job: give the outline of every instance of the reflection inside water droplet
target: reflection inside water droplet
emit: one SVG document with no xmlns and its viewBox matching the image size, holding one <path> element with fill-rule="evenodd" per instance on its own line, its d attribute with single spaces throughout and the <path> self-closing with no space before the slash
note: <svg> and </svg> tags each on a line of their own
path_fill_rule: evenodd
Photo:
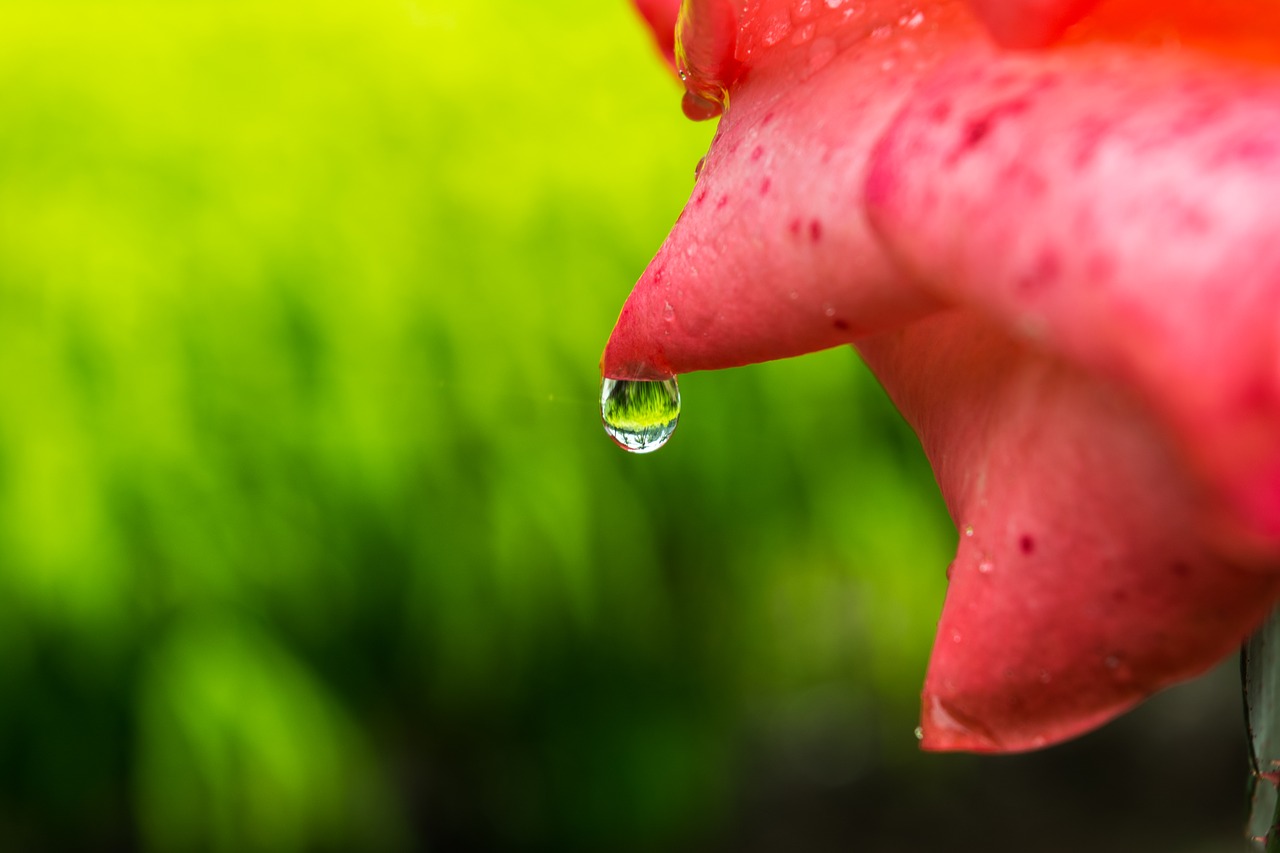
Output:
<svg viewBox="0 0 1280 853">
<path fill-rule="evenodd" d="M 646 453 L 656 450 L 666 443 L 676 428 L 680 409 L 680 399 L 676 378 L 659 381 L 640 381 L 603 379 L 601 395 L 601 414 L 606 433 L 622 448 L 631 452 Z"/>
</svg>

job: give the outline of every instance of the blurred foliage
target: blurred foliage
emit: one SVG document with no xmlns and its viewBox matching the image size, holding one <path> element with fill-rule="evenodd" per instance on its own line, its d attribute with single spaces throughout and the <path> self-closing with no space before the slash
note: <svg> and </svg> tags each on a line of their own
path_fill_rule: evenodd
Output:
<svg viewBox="0 0 1280 853">
<path fill-rule="evenodd" d="M 732 819 L 751 749 L 798 774 L 845 779 L 913 756 L 915 706 L 954 537 L 914 441 L 850 351 L 684 379 L 682 427 L 666 450 L 629 458 L 599 428 L 597 357 L 625 294 L 677 215 L 713 128 L 680 119 L 677 92 L 625 2 L 615 2 L 99 2 L 0 3 L 0 783 L 0 850 L 107 849 L 261 851 L 517 848 L 657 850 L 714 839 Z"/>
</svg>

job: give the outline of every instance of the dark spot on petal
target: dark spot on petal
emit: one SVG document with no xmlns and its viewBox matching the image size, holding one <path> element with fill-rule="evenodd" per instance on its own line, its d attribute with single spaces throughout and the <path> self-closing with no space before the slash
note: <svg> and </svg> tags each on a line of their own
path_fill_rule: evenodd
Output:
<svg viewBox="0 0 1280 853">
<path fill-rule="evenodd" d="M 799 218 L 794 218 L 788 224 L 788 230 L 792 236 L 797 236 L 800 234 L 802 223 Z"/>
<path fill-rule="evenodd" d="M 771 111 L 765 113 L 761 120 L 761 125 L 766 125 L 771 122 L 774 117 L 774 113 Z"/>
<path fill-rule="evenodd" d="M 1020 294 L 1027 296 L 1038 294 L 1050 289 L 1059 280 L 1061 273 L 1061 262 L 1057 254 L 1054 250 L 1046 248 L 1038 256 L 1032 268 L 1020 277 L 1015 284 Z"/>
<path fill-rule="evenodd" d="M 721 196 L 718 200 L 716 204 L 716 208 L 720 209 L 726 206 L 729 200 L 727 194 Z"/>
<path fill-rule="evenodd" d="M 704 186 L 694 197 L 694 205 L 699 206 L 704 202 L 708 192 Z"/>
<path fill-rule="evenodd" d="M 1230 140 L 1221 145 L 1215 156 L 1210 158 L 1214 165 L 1240 163 L 1254 166 L 1271 164 L 1280 158 L 1280 147 L 1273 138 L 1254 136 L 1250 137 Z"/>
<path fill-rule="evenodd" d="M 848 331 L 850 327 L 849 323 L 845 319 L 836 318 L 832 324 L 834 328 L 840 331 Z"/>
<path fill-rule="evenodd" d="M 965 125 L 961 147 L 962 151 L 976 146 L 983 141 L 990 132 L 993 125 L 992 117 L 988 115 L 972 120 Z"/>
<path fill-rule="evenodd" d="M 935 103 L 929 111 L 928 116 L 929 120 L 937 124 L 945 123 L 952 113 L 952 105 L 946 100 Z"/>
<path fill-rule="evenodd" d="M 765 178 L 761 184 L 760 191 L 760 195 L 764 195 L 768 193 L 771 186 L 771 181 L 769 178 Z"/>
<path fill-rule="evenodd" d="M 960 142 L 948 159 L 948 166 L 953 164 L 982 143 L 1002 120 L 1026 112 L 1031 106 L 1029 99 L 1023 96 L 995 105 L 965 123 Z"/>
<path fill-rule="evenodd" d="M 758 146 L 753 149 L 750 160 L 755 161 L 760 160 L 764 154 L 764 150 L 762 146 Z"/>
<path fill-rule="evenodd" d="M 821 222 L 815 219 L 810 222 L 809 227 L 810 240 L 815 243 L 820 241 L 822 236 L 822 227 Z"/>
<path fill-rule="evenodd" d="M 1019 547 L 1022 553 L 1028 555 L 1032 554 L 1035 550 L 1036 544 L 1032 536 L 1024 534 L 1019 538 Z"/>
</svg>

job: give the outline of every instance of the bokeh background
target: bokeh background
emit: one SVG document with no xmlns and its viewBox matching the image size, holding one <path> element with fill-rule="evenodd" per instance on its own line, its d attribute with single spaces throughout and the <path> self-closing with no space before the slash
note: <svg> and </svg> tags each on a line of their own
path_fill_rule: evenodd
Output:
<svg viewBox="0 0 1280 853">
<path fill-rule="evenodd" d="M 626 293 L 679 211 L 714 127 L 682 120 L 677 91 L 625 0 L 92 2 L 0 2 L 0 850 L 288 851 L 525 850 L 1238 850 L 1246 765 L 1237 689 L 1230 671 L 1165 697 L 1102 733 L 1039 755 L 999 759 L 918 754 L 915 707 L 955 539 L 918 446 L 851 351 L 683 379 L 682 427 L 662 453 L 630 458 L 605 439 L 598 421 L 598 354 Z"/>
</svg>

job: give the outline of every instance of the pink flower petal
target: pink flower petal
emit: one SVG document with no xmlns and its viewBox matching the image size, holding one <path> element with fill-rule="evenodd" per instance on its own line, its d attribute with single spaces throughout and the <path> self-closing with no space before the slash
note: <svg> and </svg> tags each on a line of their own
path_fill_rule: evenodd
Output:
<svg viewBox="0 0 1280 853">
<path fill-rule="evenodd" d="M 916 93 L 880 147 L 867 189 L 874 221 L 894 253 L 944 300 L 982 307 L 1043 347 L 1134 388 L 1165 418 L 1183 455 L 1213 489 L 1208 520 L 1220 546 L 1273 562 L 1280 548 L 1280 270 L 1280 74 L 1265 68 L 1207 68 L 1202 61 L 1075 49 L 1048 57 L 1015 57 L 953 64 L 935 75 Z"/>
<path fill-rule="evenodd" d="M 903 413 L 916 427 L 961 535 L 923 693 L 922 726 L 925 749 L 1000 752 L 1039 748 L 1094 728 L 1162 687 L 1201 673 L 1232 651 L 1265 616 L 1280 590 L 1280 577 L 1227 564 L 1197 537 L 1192 513 L 1194 489 L 1150 417 L 1130 395 L 1016 342 L 994 324 L 971 311 L 952 311 L 860 343 L 860 348 Z"/>
<path fill-rule="evenodd" d="M 1280 362 L 1276 343 L 1280 273 L 1280 235 L 1267 208 L 1280 194 L 1280 90 L 1268 65 L 1272 43 L 1246 37 L 1243 18 L 1205 28 L 1197 4 L 1176 0 L 1152 19 L 1147 0 L 1107 0 L 1063 35 L 1061 49 L 1017 55 L 999 51 L 963 3 L 827 0 L 692 1 L 685 6 L 678 49 L 695 115 L 729 105 L 685 211 L 623 308 L 601 364 L 609 378 L 648 379 L 786 357 L 854 340 L 921 438 L 962 536 L 923 695 L 925 748 L 1008 752 L 1046 745 L 1093 728 L 1161 687 L 1203 671 L 1240 643 L 1280 596 L 1280 574 L 1266 570 L 1280 551 Z M 1025 29 L 1069 8 L 1047 4 L 997 10 Z M 1126 47 L 1124 41 L 1157 44 L 1175 35 L 1195 51 Z"/>
<path fill-rule="evenodd" d="M 832 5 L 818 0 L 793 25 L 787 3 L 755 3 L 750 19 L 772 21 L 764 37 L 737 45 L 744 64 L 731 93 L 732 107 L 724 116 L 686 209 L 628 299 L 602 357 L 602 373 L 610 378 L 653 379 L 696 370 L 715 369 L 796 355 L 849 342 L 869 332 L 895 327 L 940 307 L 936 299 L 904 278 L 868 229 L 862 190 L 869 152 L 920 76 L 959 44 L 981 43 L 981 35 L 960 2 L 915 5 L 905 2 Z"/>
</svg>

